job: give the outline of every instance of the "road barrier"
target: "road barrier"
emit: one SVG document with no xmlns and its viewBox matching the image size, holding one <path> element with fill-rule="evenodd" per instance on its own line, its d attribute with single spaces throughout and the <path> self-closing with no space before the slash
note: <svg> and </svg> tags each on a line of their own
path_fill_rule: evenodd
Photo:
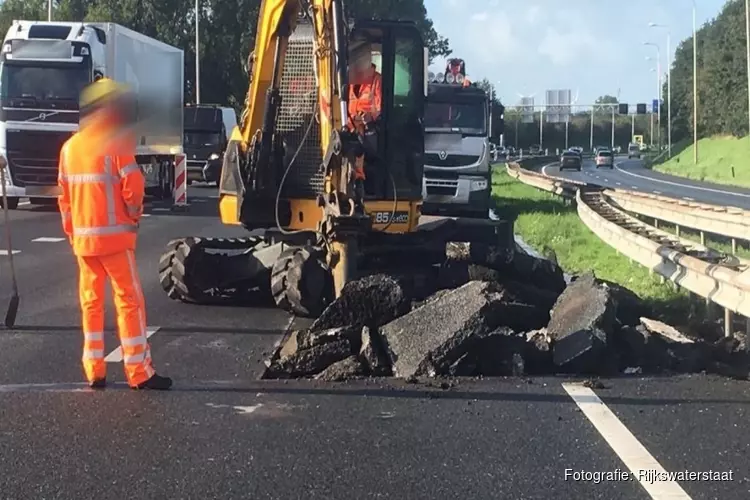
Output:
<svg viewBox="0 0 750 500">
<path fill-rule="evenodd" d="M 188 183 L 186 155 L 180 154 L 175 156 L 174 175 L 174 189 L 172 209 L 176 211 L 184 211 L 188 209 L 187 192 Z"/>
<path fill-rule="evenodd" d="M 725 309 L 725 335 L 732 336 L 732 312 L 750 318 L 750 262 L 705 247 L 704 231 L 733 238 L 733 253 L 736 253 L 736 239 L 750 240 L 749 213 L 739 209 L 702 204 L 624 190 L 612 190 L 582 182 L 550 176 L 531 170 L 540 164 L 507 163 L 506 169 L 509 175 L 528 185 L 575 200 L 579 217 L 600 238 L 619 252 L 647 267 L 653 272 Z M 633 216 L 628 212 L 667 221 L 677 225 L 701 230 L 701 244 L 664 231 Z"/>
</svg>

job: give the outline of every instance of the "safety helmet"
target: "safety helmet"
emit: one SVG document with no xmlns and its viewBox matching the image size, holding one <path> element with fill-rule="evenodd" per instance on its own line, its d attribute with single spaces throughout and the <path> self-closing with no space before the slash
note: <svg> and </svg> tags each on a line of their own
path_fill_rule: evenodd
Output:
<svg viewBox="0 0 750 500">
<path fill-rule="evenodd" d="M 117 117 L 116 121 L 123 125 L 134 124 L 137 115 L 136 110 L 136 100 L 134 95 L 129 86 L 115 81 L 109 78 L 103 77 L 86 86 L 81 93 L 79 104 L 81 118 L 85 118 L 98 110 L 107 109 Z"/>
</svg>

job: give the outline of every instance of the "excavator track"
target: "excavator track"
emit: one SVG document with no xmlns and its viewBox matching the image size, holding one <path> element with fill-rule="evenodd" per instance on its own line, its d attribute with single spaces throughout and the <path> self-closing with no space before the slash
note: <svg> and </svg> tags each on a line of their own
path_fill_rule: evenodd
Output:
<svg viewBox="0 0 750 500">
<path fill-rule="evenodd" d="M 213 238 L 191 237 L 176 239 L 169 242 L 165 251 L 160 258 L 159 267 L 159 280 L 163 289 L 170 298 L 188 303 L 203 304 L 225 304 L 246 298 L 247 292 L 259 288 L 268 288 L 269 280 L 259 277 L 249 282 L 240 281 L 229 286 L 220 278 L 232 275 L 236 260 L 267 244 L 263 237 L 252 237 L 238 238 Z"/>
</svg>

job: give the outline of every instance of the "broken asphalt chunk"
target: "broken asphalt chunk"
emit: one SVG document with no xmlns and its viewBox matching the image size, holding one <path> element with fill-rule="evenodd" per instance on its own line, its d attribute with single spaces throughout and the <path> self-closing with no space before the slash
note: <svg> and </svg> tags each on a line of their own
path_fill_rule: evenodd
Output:
<svg viewBox="0 0 750 500">
<path fill-rule="evenodd" d="M 397 279 L 391 276 L 380 274 L 375 274 L 347 283 L 342 290 L 341 295 L 328 306 L 317 320 L 310 327 L 311 331 L 322 330 L 350 325 L 358 327 L 366 326 L 375 327 L 382 325 L 408 312 L 411 306 L 411 299 Z"/>
<path fill-rule="evenodd" d="M 589 273 L 579 277 L 564 290 L 553 307 L 547 331 L 553 341 L 553 362 L 562 372 L 595 373 L 612 369 L 606 364 L 611 360 L 606 354 L 615 323 L 616 304 L 608 287 L 595 278 L 593 274 Z"/>
</svg>

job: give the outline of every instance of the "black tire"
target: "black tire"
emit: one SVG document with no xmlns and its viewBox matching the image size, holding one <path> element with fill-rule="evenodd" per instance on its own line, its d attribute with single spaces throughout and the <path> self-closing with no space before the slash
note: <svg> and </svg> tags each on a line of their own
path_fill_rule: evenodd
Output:
<svg viewBox="0 0 750 500">
<path fill-rule="evenodd" d="M 176 239 L 169 242 L 165 251 L 160 257 L 158 269 L 159 281 L 162 288 L 168 296 L 170 298 L 174 300 L 180 300 L 179 292 L 175 286 L 172 269 L 177 247 L 185 241 L 182 239 Z"/>
<path fill-rule="evenodd" d="M 334 298 L 333 278 L 330 270 L 323 260 L 323 253 L 312 247 L 292 247 L 284 251 L 275 262 L 271 272 L 271 291 L 274 301 L 278 307 L 297 316 L 313 318 L 319 316 Z"/>
<path fill-rule="evenodd" d="M 7 209 L 8 208 L 9 210 L 13 210 L 17 209 L 19 204 L 20 198 L 16 197 L 7 197 L 8 205 Z M 4 202 L 2 197 L 0 195 L 0 208 L 4 208 Z"/>
</svg>

